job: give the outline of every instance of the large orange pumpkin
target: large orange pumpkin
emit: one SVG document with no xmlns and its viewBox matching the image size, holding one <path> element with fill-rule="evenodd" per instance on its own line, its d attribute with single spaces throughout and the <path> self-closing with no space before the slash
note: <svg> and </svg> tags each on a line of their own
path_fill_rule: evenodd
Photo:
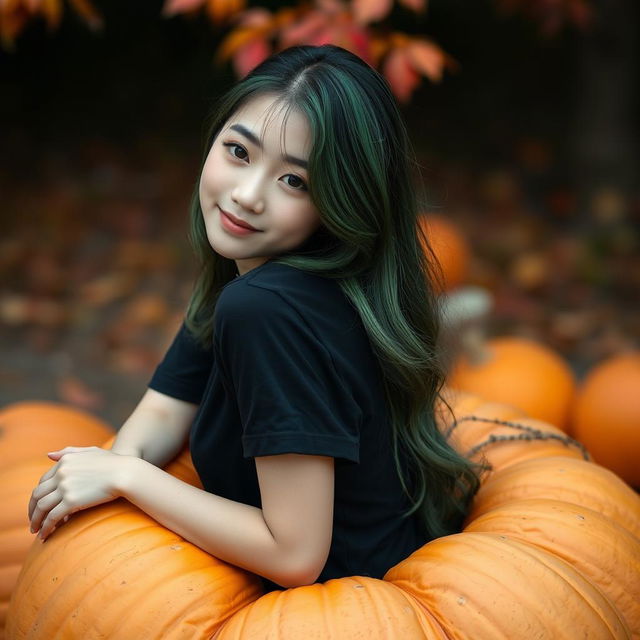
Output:
<svg viewBox="0 0 640 640">
<path fill-rule="evenodd" d="M 92 415 L 80 409 L 49 402 L 20 402 L 0 410 L 0 459 L 4 467 L 66 446 L 93 446 L 103 442 L 114 431 L 109 425 Z"/>
<path fill-rule="evenodd" d="M 48 451 L 69 445 L 80 446 L 100 445 L 113 431 L 107 424 L 82 410 L 55 403 L 43 402 L 20 402 L 0 410 L 0 459 L 2 466 L 0 473 L 0 562 L 0 637 L 4 628 L 7 610 L 12 590 L 33 537 L 30 533 L 27 512 L 28 499 L 39 479 L 53 462 L 45 456 Z"/>
<path fill-rule="evenodd" d="M 638 551 L 638 541 L 628 530 L 594 510 L 566 502 L 546 499 L 532 499 L 508 502 L 476 518 L 465 528 L 465 532 L 484 532 L 505 534 L 512 538 L 528 542 L 567 561 L 593 584 L 621 611 L 626 612 L 629 626 L 635 635 L 640 636 L 640 555 Z M 575 542 L 581 538 L 585 530 L 589 530 L 589 536 L 594 544 L 577 546 Z"/>
<path fill-rule="evenodd" d="M 425 234 L 428 242 L 442 270 L 442 288 L 446 291 L 453 289 L 462 284 L 467 275 L 470 259 L 470 251 L 468 243 L 462 231 L 457 224 L 441 215 L 429 213 L 419 215 L 419 223 L 421 232 Z M 420 242 L 425 241 L 419 233 Z"/>
<path fill-rule="evenodd" d="M 448 383 L 451 387 L 478 395 L 487 400 L 514 405 L 531 417 L 550 423 L 563 431 L 567 430 L 570 409 L 575 393 L 575 378 L 568 364 L 552 350 L 532 340 L 518 337 L 496 337 L 486 341 L 479 353 L 464 353 L 456 360 L 448 377 Z"/>
<path fill-rule="evenodd" d="M 463 532 L 434 540 L 391 569 L 382 580 L 353 577 L 261 595 L 254 576 L 218 561 L 162 527 L 123 499 L 80 512 L 43 544 L 35 543 L 30 549 L 9 609 L 8 637 L 15 640 L 60 637 L 72 639 L 189 638 L 297 640 L 307 638 L 390 640 L 468 639 L 532 637 L 566 640 L 580 637 L 628 639 L 637 631 L 637 607 L 632 586 L 626 598 L 619 592 L 634 578 L 626 566 L 618 578 L 616 564 L 640 555 L 640 498 L 612 473 L 575 455 L 584 453 L 567 438 L 567 446 L 557 439 L 567 456 L 548 457 L 545 445 L 556 444 L 556 438 L 493 440 L 485 429 L 474 439 L 462 423 L 477 424 L 469 418 L 453 428 L 459 447 L 486 453 L 486 460 L 500 460 L 493 452 L 511 446 L 513 455 L 522 457 L 521 449 L 532 446 L 533 456 L 510 465 L 504 458 L 485 479 Z M 476 397 L 448 395 L 455 417 L 492 414 Z M 508 509 L 511 504 L 534 524 L 529 528 L 513 517 L 491 513 L 492 509 Z M 593 552 L 623 527 L 614 551 Z M 607 570 L 620 585 L 618 591 L 600 588 Z M 441 428 L 447 433 L 455 423 L 441 409 Z M 493 405 L 500 421 L 514 409 Z M 554 428 L 536 423 L 541 434 L 561 435 Z M 518 424 L 524 417 L 512 415 L 507 421 Z M 479 530 L 471 530 L 477 518 Z"/>
<path fill-rule="evenodd" d="M 612 470 L 628 483 L 640 490 L 640 350 L 615 356 L 607 359 L 590 370 L 578 389 L 571 411 L 571 433 L 588 447 L 596 462 Z"/>
</svg>

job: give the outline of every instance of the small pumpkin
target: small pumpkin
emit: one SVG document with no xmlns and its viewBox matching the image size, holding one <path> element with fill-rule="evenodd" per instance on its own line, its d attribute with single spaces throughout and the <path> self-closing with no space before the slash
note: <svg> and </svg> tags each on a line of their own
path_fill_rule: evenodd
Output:
<svg viewBox="0 0 640 640">
<path fill-rule="evenodd" d="M 631 485 L 640 489 L 640 350 L 618 355 L 608 358 L 591 369 L 579 386 L 571 410 L 571 433 L 590 450 L 596 462 L 610 469 Z"/>
<path fill-rule="evenodd" d="M 442 290 L 447 291 L 452 290 L 463 283 L 467 275 L 470 259 L 470 248 L 462 230 L 455 222 L 441 215 L 430 213 L 423 213 L 418 217 L 419 227 L 419 240 L 425 250 L 424 235 L 442 271 Z M 427 253 L 427 257 L 431 258 L 431 254 Z"/>
<path fill-rule="evenodd" d="M 567 431 L 570 408 L 574 397 L 576 384 L 574 375 L 564 359 L 544 345 L 529 339 L 517 337 L 496 337 L 488 340 L 473 353 L 465 352 L 456 359 L 447 380 L 449 387 L 475 394 L 487 400 L 512 405 L 520 409 L 530 417 L 550 423 L 563 431 Z"/>
</svg>

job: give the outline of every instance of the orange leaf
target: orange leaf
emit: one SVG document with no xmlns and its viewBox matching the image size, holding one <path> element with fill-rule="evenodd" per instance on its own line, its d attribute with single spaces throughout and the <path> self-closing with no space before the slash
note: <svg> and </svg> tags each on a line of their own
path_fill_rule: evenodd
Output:
<svg viewBox="0 0 640 640">
<path fill-rule="evenodd" d="M 264 39 L 273 28 L 274 18 L 266 9 L 258 8 L 246 11 L 240 15 L 238 21 L 239 26 L 229 33 L 219 46 L 216 55 L 216 59 L 219 63 L 224 61 L 231 57 L 241 48 L 247 45 L 252 41 L 258 39 Z"/>
<path fill-rule="evenodd" d="M 447 57 L 443 50 L 434 43 L 424 40 L 414 40 L 407 46 L 407 56 L 410 63 L 417 71 L 426 76 L 431 80 L 435 82 L 441 81 L 444 68 L 446 65 Z"/>
<path fill-rule="evenodd" d="M 389 83 L 394 94 L 400 102 L 407 102 L 414 90 L 420 82 L 420 77 L 409 62 L 406 49 L 395 49 L 390 52 L 386 58 L 383 67 L 383 72 Z"/>
<path fill-rule="evenodd" d="M 85 21 L 91 29 L 95 30 L 103 28 L 103 21 L 101 16 L 94 8 L 88 0 L 69 0 L 74 9 Z"/>
<path fill-rule="evenodd" d="M 393 0 L 353 0 L 352 7 L 355 20 L 358 24 L 365 24 L 379 21 L 386 17 L 392 8 Z"/>
<path fill-rule="evenodd" d="M 63 10 L 60 0 L 42 0 L 42 12 L 44 15 L 50 29 L 59 28 L 62 16 Z"/>
<path fill-rule="evenodd" d="M 182 13 L 187 13 L 195 11 L 202 7 L 205 4 L 206 0 L 165 0 L 165 2 L 161 12 L 163 16 L 168 17 Z"/>
<path fill-rule="evenodd" d="M 214 24 L 221 24 L 235 14 L 244 8 L 245 0 L 207 0 L 206 5 L 207 13 Z"/>
</svg>

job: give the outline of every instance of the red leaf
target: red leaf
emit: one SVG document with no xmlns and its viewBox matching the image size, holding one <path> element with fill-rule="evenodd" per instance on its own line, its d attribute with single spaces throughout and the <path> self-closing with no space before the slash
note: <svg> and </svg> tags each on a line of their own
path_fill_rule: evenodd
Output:
<svg viewBox="0 0 640 640">
<path fill-rule="evenodd" d="M 279 45 L 282 49 L 299 44 L 311 44 L 312 39 L 327 28 L 328 24 L 328 15 L 319 11 L 311 10 L 298 21 L 291 25 L 281 30 Z"/>
<path fill-rule="evenodd" d="M 383 73 L 388 80 L 392 91 L 400 102 L 407 102 L 414 90 L 420 82 L 420 77 L 409 62 L 406 49 L 395 49 L 389 53 L 383 65 Z"/>
<path fill-rule="evenodd" d="M 263 39 L 259 39 L 248 43 L 237 51 L 233 58 L 233 65 L 237 75 L 242 78 L 271 54 L 271 50 L 267 42 Z"/>
</svg>

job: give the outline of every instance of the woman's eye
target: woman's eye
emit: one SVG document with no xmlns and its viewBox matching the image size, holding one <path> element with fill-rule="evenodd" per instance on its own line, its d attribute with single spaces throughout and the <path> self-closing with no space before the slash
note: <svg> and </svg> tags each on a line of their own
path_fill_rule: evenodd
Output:
<svg viewBox="0 0 640 640">
<path fill-rule="evenodd" d="M 232 156 L 238 159 L 245 160 L 248 154 L 245 149 L 241 146 L 235 143 L 223 143 L 223 146 L 229 148 Z M 246 155 L 242 156 L 237 154 L 235 150 L 240 150 L 241 153 Z"/>
<path fill-rule="evenodd" d="M 289 173 L 286 177 L 288 186 L 289 186 L 297 190 L 307 190 L 306 184 L 302 179 L 297 176 Z M 293 183 L 289 180 L 293 178 Z"/>
</svg>

